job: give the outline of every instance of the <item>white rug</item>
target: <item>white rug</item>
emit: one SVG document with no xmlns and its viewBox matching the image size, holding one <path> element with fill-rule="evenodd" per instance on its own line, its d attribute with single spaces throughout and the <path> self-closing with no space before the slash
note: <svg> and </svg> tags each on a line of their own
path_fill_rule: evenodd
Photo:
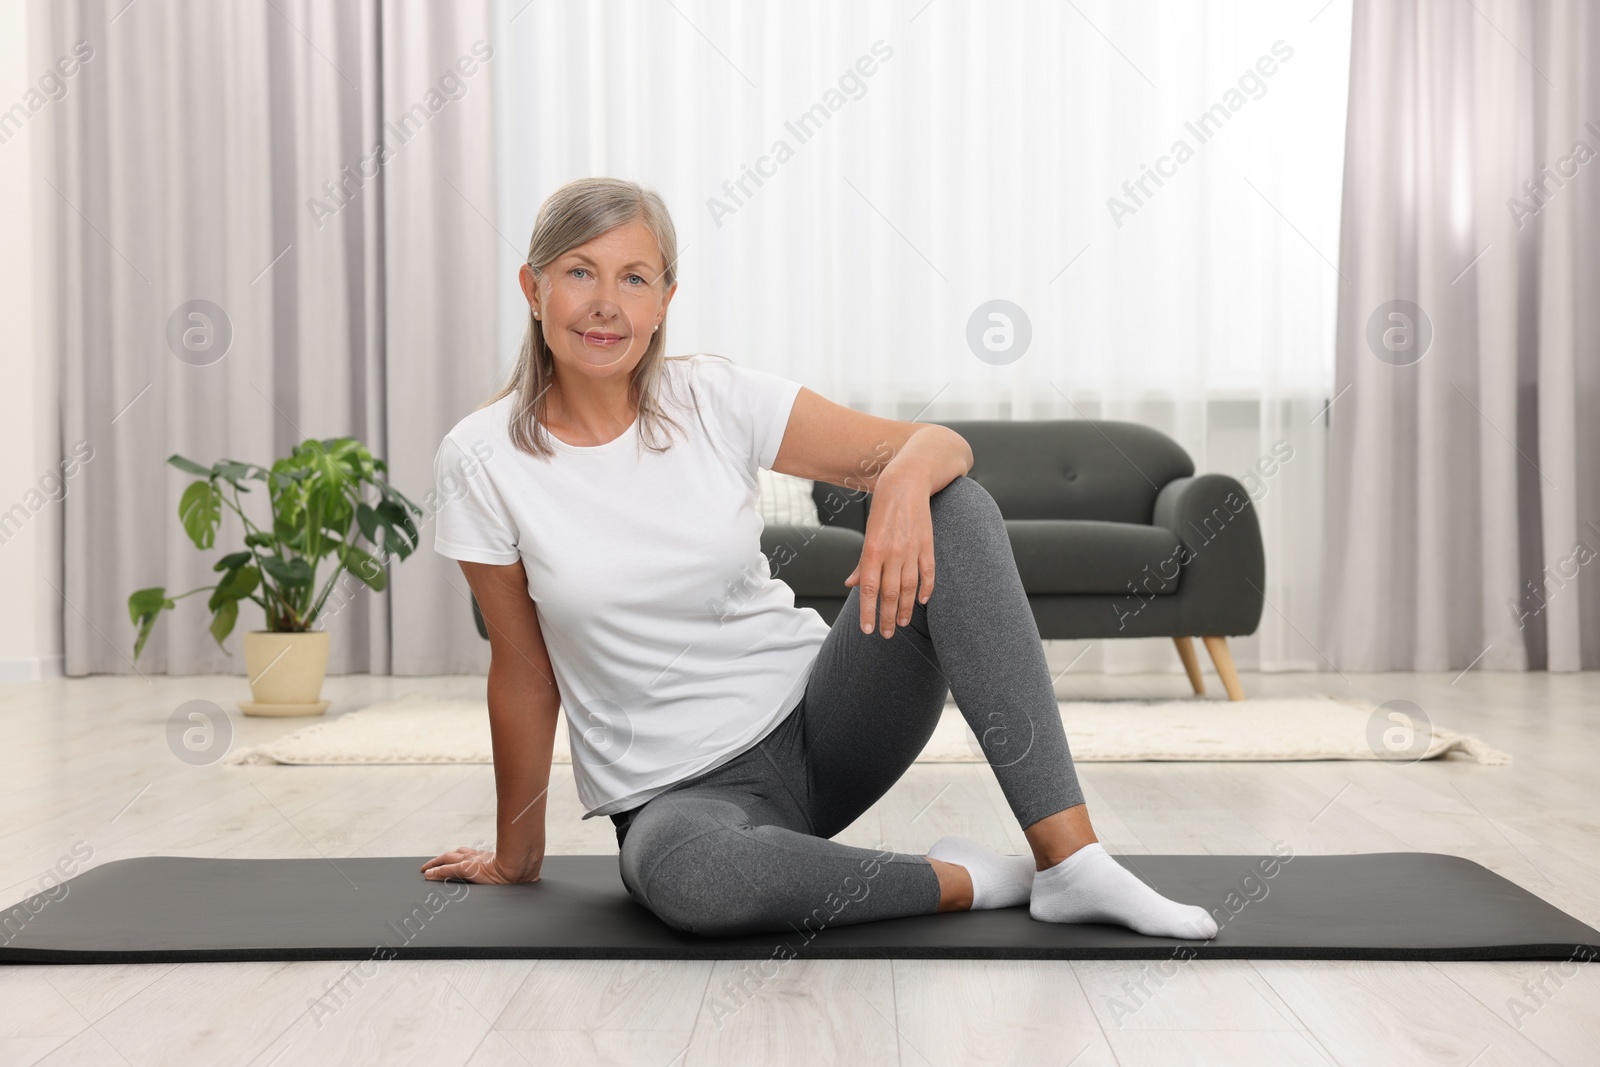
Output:
<svg viewBox="0 0 1600 1067">
<path fill-rule="evenodd" d="M 1384 743 L 1368 741 L 1373 732 L 1394 728 L 1386 713 L 1374 724 L 1374 705 L 1342 702 L 1326 697 L 1229 701 L 1213 700 L 1060 702 L 1061 714 L 1074 759 L 1079 762 L 1150 761 L 1259 761 L 1431 759 L 1454 755 L 1485 764 L 1508 764 L 1510 756 L 1475 738 L 1435 725 L 1414 731 L 1427 738 L 1426 748 L 1390 742 L 1399 755 L 1381 755 Z M 492 763 L 486 702 L 438 699 L 410 693 L 404 697 L 330 718 L 266 743 L 229 750 L 222 762 L 231 764 L 411 764 Z M 917 762 L 985 763 L 974 737 L 955 705 L 947 704 L 941 723 Z M 556 730 L 554 763 L 571 763 L 565 723 Z"/>
</svg>

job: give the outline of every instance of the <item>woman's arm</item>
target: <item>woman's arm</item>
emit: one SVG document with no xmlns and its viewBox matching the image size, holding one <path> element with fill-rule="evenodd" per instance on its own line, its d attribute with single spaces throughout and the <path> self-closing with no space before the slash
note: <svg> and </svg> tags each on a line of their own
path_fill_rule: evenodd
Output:
<svg viewBox="0 0 1600 1067">
<path fill-rule="evenodd" d="M 843 584 L 860 587 L 861 628 L 870 634 L 876 625 L 885 638 L 892 636 L 895 625 L 909 625 L 915 598 L 926 604 L 934 583 L 933 537 L 929 498 L 972 467 L 973 456 L 965 439 L 945 426 L 885 419 L 839 405 L 802 386 L 797 396 L 773 468 L 778 472 L 874 493 L 861 562 Z"/>
<path fill-rule="evenodd" d="M 802 386 L 795 400 L 773 470 L 784 473 L 876 494 L 878 480 L 886 474 L 905 475 L 914 483 L 926 478 L 929 496 L 971 469 L 973 458 L 968 442 L 953 430 L 937 424 L 898 421 L 864 413 L 833 402 Z"/>
<path fill-rule="evenodd" d="M 497 799 L 496 849 L 491 852 L 463 847 L 440 855 L 421 868 L 430 880 L 454 879 L 488 883 L 532 882 L 538 879 L 545 849 L 545 812 L 560 699 L 539 624 L 536 607 L 528 594 L 523 564 L 489 565 L 462 561 L 461 566 L 478 604 L 489 634 L 491 659 L 487 688 Z"/>
</svg>

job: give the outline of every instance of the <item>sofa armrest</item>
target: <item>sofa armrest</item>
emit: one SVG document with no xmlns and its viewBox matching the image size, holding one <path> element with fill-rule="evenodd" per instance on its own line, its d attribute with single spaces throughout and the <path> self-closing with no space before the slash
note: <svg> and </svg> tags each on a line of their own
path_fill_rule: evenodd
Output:
<svg viewBox="0 0 1600 1067">
<path fill-rule="evenodd" d="M 1228 475 L 1206 474 L 1172 480 L 1158 492 L 1152 524 L 1168 528 L 1179 538 L 1181 575 L 1177 596 L 1181 598 L 1179 614 L 1186 634 L 1193 636 L 1237 636 L 1255 632 L 1263 610 L 1265 575 L 1264 550 L 1258 518 L 1249 494 L 1240 482 Z"/>
</svg>

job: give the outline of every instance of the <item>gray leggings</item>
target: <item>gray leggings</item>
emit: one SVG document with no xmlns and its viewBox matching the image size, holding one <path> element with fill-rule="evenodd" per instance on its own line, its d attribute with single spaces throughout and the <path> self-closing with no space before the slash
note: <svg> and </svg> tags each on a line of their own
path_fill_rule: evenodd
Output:
<svg viewBox="0 0 1600 1067">
<path fill-rule="evenodd" d="M 859 590 L 853 589 L 818 654 L 801 703 L 759 743 L 724 764 L 679 783 L 639 807 L 611 816 L 618 831 L 621 878 L 633 898 L 675 929 L 715 936 L 793 930 L 812 937 L 818 928 L 936 912 L 940 898 L 937 877 L 926 857 L 830 841 L 886 793 L 920 754 L 940 719 L 948 692 L 953 694 L 1021 827 L 1083 802 L 1041 644 L 997 504 L 978 483 L 962 475 L 930 498 L 936 571 L 929 603 L 915 605 L 909 627 L 897 627 L 891 639 L 860 631 Z"/>
</svg>

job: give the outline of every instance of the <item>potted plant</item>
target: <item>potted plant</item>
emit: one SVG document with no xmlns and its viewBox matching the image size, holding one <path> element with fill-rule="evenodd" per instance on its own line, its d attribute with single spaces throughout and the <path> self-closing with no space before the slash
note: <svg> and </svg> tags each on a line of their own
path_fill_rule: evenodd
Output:
<svg viewBox="0 0 1600 1067">
<path fill-rule="evenodd" d="M 208 468 L 175 454 L 167 462 L 200 479 L 188 485 L 179 502 L 179 515 L 188 538 L 201 550 L 213 549 L 224 506 L 236 512 L 245 529 L 244 550 L 225 554 L 212 568 L 221 575 L 216 584 L 169 597 L 163 586 L 138 590 L 129 596 L 129 614 L 138 631 L 134 654 L 136 661 L 161 611 L 176 608 L 176 600 L 210 589 L 211 633 L 220 647 L 235 627 L 241 603 L 249 600 L 264 610 L 266 628 L 244 633 L 246 665 L 253 701 L 240 701 L 242 712 L 259 715 L 311 715 L 324 713 L 330 702 L 319 699 L 328 657 L 328 631 L 312 628 L 341 575 L 348 571 L 373 591 L 385 590 L 389 555 L 405 560 L 420 542 L 413 516 L 423 511 L 385 481 L 388 466 L 352 437 L 304 441 L 270 468 L 225 459 Z M 258 527 L 241 507 L 239 494 L 251 492 L 247 480 L 266 483 L 271 513 L 270 529 Z M 332 569 L 319 585 L 318 569 L 331 556 Z M 363 538 L 372 551 L 358 546 Z"/>
</svg>

